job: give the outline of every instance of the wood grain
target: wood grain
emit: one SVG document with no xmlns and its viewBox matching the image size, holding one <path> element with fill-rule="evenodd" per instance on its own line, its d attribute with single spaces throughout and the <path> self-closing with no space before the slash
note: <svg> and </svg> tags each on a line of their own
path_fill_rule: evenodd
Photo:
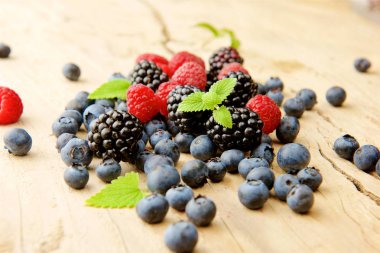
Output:
<svg viewBox="0 0 380 253">
<path fill-rule="evenodd" d="M 134 209 L 109 210 L 84 207 L 84 200 L 102 188 L 103 184 L 94 174 L 93 169 L 99 161 L 92 162 L 89 185 L 82 191 L 71 190 L 63 182 L 64 165 L 54 147 L 56 138 L 51 135 L 51 123 L 62 111 L 66 102 L 81 90 L 91 91 L 117 70 L 127 74 L 137 55 L 144 52 L 155 52 L 170 57 L 171 53 L 181 50 L 190 50 L 206 59 L 214 49 L 227 43 L 226 37 L 209 43 L 209 34 L 193 27 L 195 23 L 205 21 L 233 29 L 242 41 L 241 52 L 245 59 L 245 64 L 257 81 L 265 81 L 270 75 L 278 75 L 285 81 L 285 97 L 292 97 L 299 88 L 312 87 L 318 94 L 318 103 L 313 111 L 305 113 L 301 120 L 301 131 L 296 141 L 307 146 L 312 154 L 311 164 L 321 170 L 325 181 L 315 196 L 315 205 L 309 215 L 296 215 L 283 203 L 272 197 L 259 212 L 247 210 L 237 200 L 237 187 L 244 180 L 238 175 L 227 175 L 223 183 L 206 185 L 195 191 L 213 198 L 218 208 L 216 219 L 210 227 L 199 229 L 200 239 L 195 252 L 380 252 L 380 182 L 378 177 L 358 171 L 350 162 L 339 159 L 332 150 L 332 144 L 337 137 L 345 133 L 355 136 L 362 144 L 369 143 L 380 147 L 380 122 L 378 118 L 380 86 L 380 46 L 380 26 L 364 19 L 352 12 L 348 1 L 274 1 L 244 0 L 236 1 L 166 0 L 120 1 L 28 0 L 4 1 L 0 3 L 0 39 L 12 46 L 13 51 L 10 59 L 0 61 L 0 84 L 15 89 L 22 97 L 25 107 L 24 115 L 16 125 L 0 127 L 0 137 L 11 127 L 24 127 L 33 136 L 33 149 L 27 157 L 15 157 L 0 151 L 0 252 L 168 252 L 162 240 L 164 230 L 171 223 L 185 218 L 184 214 L 171 210 L 163 223 L 153 226 L 145 224 L 137 218 Z M 348 98 L 343 108 L 332 108 L 324 99 L 324 92 L 332 85 L 341 85 L 348 91 Z M 74 83 L 65 80 L 61 73 L 62 65 L 69 61 L 76 62 L 82 67 L 83 74 L 80 82 Z M 352 61 L 359 56 L 367 56 L 374 65 L 369 74 L 360 74 L 353 70 Z M 190 156 L 182 155 L 179 167 Z M 283 173 L 274 163 L 275 174 Z M 123 172 L 134 169 L 124 164 Z"/>
</svg>

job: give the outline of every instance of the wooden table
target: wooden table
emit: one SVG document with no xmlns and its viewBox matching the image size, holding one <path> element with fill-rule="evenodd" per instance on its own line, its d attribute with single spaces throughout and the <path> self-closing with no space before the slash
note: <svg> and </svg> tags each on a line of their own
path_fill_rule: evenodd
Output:
<svg viewBox="0 0 380 253">
<path fill-rule="evenodd" d="M 363 144 L 368 143 L 380 146 L 379 96 L 380 92 L 380 26 L 355 14 L 347 1 L 276 1 L 272 0 L 210 1 L 161 0 L 127 1 L 24 0 L 4 1 L 0 2 L 0 40 L 10 44 L 13 51 L 10 59 L 0 61 L 0 84 L 15 89 L 22 97 L 26 109 L 18 124 L 0 127 L 0 137 L 11 127 L 23 127 L 33 136 L 33 149 L 27 157 L 14 157 L 3 150 L 0 154 L 0 252 L 168 252 L 162 240 L 164 230 L 169 224 L 185 218 L 184 214 L 171 210 L 163 223 L 153 226 L 145 224 L 137 217 L 134 209 L 97 209 L 84 206 L 84 200 L 105 186 L 94 174 L 93 169 L 100 160 L 93 161 L 89 184 L 83 191 L 71 190 L 63 181 L 64 165 L 54 147 L 56 138 L 51 135 L 51 123 L 62 112 L 67 101 L 81 90 L 92 91 L 115 71 L 129 72 L 136 56 L 144 52 L 155 52 L 170 57 L 173 51 L 188 50 L 200 55 L 206 60 L 213 50 L 229 42 L 226 38 L 204 44 L 210 38 L 208 33 L 193 27 L 196 22 L 206 21 L 219 26 L 233 28 L 242 42 L 241 53 L 245 59 L 245 65 L 257 81 L 264 81 L 270 76 L 280 76 L 285 82 L 285 97 L 292 97 L 299 88 L 309 87 L 317 92 L 319 102 L 313 111 L 305 113 L 301 120 L 301 131 L 296 141 L 307 146 L 312 154 L 311 165 L 316 166 L 323 173 L 324 183 L 315 195 L 315 204 L 309 215 L 296 215 L 283 202 L 271 197 L 262 210 L 250 211 L 241 205 L 237 197 L 237 187 L 244 180 L 238 175 L 227 175 L 223 183 L 206 185 L 196 191 L 212 198 L 218 206 L 217 215 L 211 227 L 199 228 L 200 239 L 195 252 L 380 252 L 380 177 L 362 172 L 349 162 L 341 159 L 331 150 L 334 140 L 345 133 L 353 135 Z M 325 101 L 324 92 L 334 84 L 346 88 L 348 98 L 343 108 L 334 108 Z M 71 61 L 81 65 L 83 74 L 80 82 L 68 82 L 61 74 L 62 65 Z M 359 56 L 367 56 L 374 65 L 369 74 L 360 74 L 353 69 L 353 60 Z M 282 173 L 275 162 L 273 168 L 277 175 Z M 190 157 L 183 155 L 179 166 Z M 123 171 L 134 169 L 123 164 Z M 139 175 L 144 183 L 146 176 Z"/>
</svg>

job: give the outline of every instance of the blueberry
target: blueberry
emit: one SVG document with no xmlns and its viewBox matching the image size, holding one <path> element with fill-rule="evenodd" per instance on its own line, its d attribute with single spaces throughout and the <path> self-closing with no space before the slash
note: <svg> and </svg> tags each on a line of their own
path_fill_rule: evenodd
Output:
<svg viewBox="0 0 380 253">
<path fill-rule="evenodd" d="M 274 174 L 270 168 L 266 167 L 257 167 L 249 172 L 246 178 L 248 180 L 246 181 L 256 180 L 260 180 L 267 186 L 268 190 L 271 190 L 273 187 L 273 183 L 274 185 L 275 178 Z"/>
<path fill-rule="evenodd" d="M 261 141 L 261 143 L 266 143 L 272 146 L 273 144 L 272 138 L 268 135 L 266 134 L 262 134 Z"/>
<path fill-rule="evenodd" d="M 64 65 L 63 70 L 63 74 L 68 80 L 73 81 L 78 81 L 79 78 L 81 74 L 81 71 L 79 67 L 75 64 L 71 63 L 68 63 Z"/>
<path fill-rule="evenodd" d="M 117 111 L 124 112 L 128 112 L 128 108 L 126 102 L 123 101 L 123 102 L 118 103 L 117 107 Z"/>
<path fill-rule="evenodd" d="M 104 108 L 106 112 L 111 110 L 114 109 L 115 105 L 115 104 L 114 100 L 110 99 L 97 99 L 96 101 L 95 99 L 95 104 L 99 105 L 103 107 L 104 107 Z"/>
<path fill-rule="evenodd" d="M 166 215 L 169 209 L 169 205 L 168 202 L 165 197 L 160 194 L 156 193 L 153 194 L 148 196 L 140 200 L 136 206 L 136 210 L 139 217 L 144 221 L 150 224 L 153 224 L 162 222 Z"/>
<path fill-rule="evenodd" d="M 150 191 L 155 192 L 157 192 L 161 194 L 165 194 L 167 190 L 176 185 L 180 183 L 180 177 L 178 172 L 174 166 L 164 164 L 163 165 L 159 165 L 154 168 L 147 176 L 147 185 Z"/>
<path fill-rule="evenodd" d="M 216 183 L 222 181 L 227 171 L 225 164 L 222 162 L 220 158 L 212 158 L 207 162 L 208 172 L 208 177 L 212 182 Z"/>
<path fill-rule="evenodd" d="M 276 77 L 269 77 L 271 78 L 267 80 L 265 84 L 266 88 L 268 91 L 271 90 L 278 89 L 282 91 L 284 86 L 283 82 L 280 78 Z"/>
<path fill-rule="evenodd" d="M 75 110 L 66 110 L 59 116 L 62 117 L 70 117 L 74 119 L 76 120 L 74 121 L 76 121 L 78 125 L 78 129 L 79 129 L 83 122 L 83 118 L 81 113 L 79 111 Z"/>
<path fill-rule="evenodd" d="M 171 136 L 176 136 L 179 132 L 180 134 L 180 131 L 178 127 L 179 126 L 176 126 L 174 122 L 170 120 L 166 120 L 166 123 L 168 131 L 173 135 Z"/>
<path fill-rule="evenodd" d="M 178 145 L 180 152 L 185 153 L 190 153 L 190 146 L 192 142 L 195 138 L 193 135 L 186 133 L 179 133 L 175 136 L 174 140 L 177 145 Z"/>
<path fill-rule="evenodd" d="M 282 118 L 280 123 L 276 130 L 276 135 L 279 141 L 284 144 L 293 142 L 296 138 L 300 130 L 300 125 L 299 121 L 296 117 L 290 116 L 286 116 Z"/>
<path fill-rule="evenodd" d="M 11 48 L 7 45 L 3 43 L 0 43 L 0 58 L 8 58 L 11 52 Z"/>
<path fill-rule="evenodd" d="M 147 143 L 149 139 L 149 138 L 145 131 L 143 131 L 142 135 L 141 140 L 143 140 L 146 145 Z"/>
<path fill-rule="evenodd" d="M 214 218 L 216 214 L 216 205 L 211 199 L 204 196 L 198 195 L 198 196 L 189 201 L 185 209 L 188 219 L 197 226 L 207 226 L 211 223 Z"/>
<path fill-rule="evenodd" d="M 279 107 L 281 106 L 284 99 L 284 96 L 281 90 L 280 89 L 276 89 L 274 90 L 270 90 L 266 95 L 276 103 Z"/>
<path fill-rule="evenodd" d="M 75 97 L 75 98 L 69 101 L 65 108 L 67 110 L 76 110 L 81 113 L 90 105 L 94 102 L 93 101 L 88 99 L 88 97 L 89 93 L 85 91 L 80 91 Z"/>
<path fill-rule="evenodd" d="M 154 150 L 155 145 L 161 140 L 166 139 L 171 139 L 172 137 L 170 133 L 164 130 L 159 129 L 153 133 L 149 138 L 150 145 L 151 145 Z M 149 135 L 148 132 L 147 134 Z"/>
<path fill-rule="evenodd" d="M 89 131 L 91 122 L 98 118 L 100 115 L 105 113 L 105 109 L 103 106 L 96 104 L 92 104 L 85 109 L 83 113 L 83 122 L 87 130 Z"/>
<path fill-rule="evenodd" d="M 315 167 L 307 167 L 307 168 L 300 170 L 297 174 L 298 179 L 301 184 L 304 184 L 308 186 L 313 190 L 311 191 L 315 191 L 318 189 L 322 182 L 322 176 L 319 171 L 314 168 Z"/>
<path fill-rule="evenodd" d="M 181 253 L 192 252 L 196 245 L 198 240 L 198 233 L 196 227 L 192 223 L 184 221 L 180 221 L 170 225 L 166 230 L 164 236 L 164 241 L 166 245 L 170 250 L 174 252 Z"/>
<path fill-rule="evenodd" d="M 178 145 L 173 141 L 169 139 L 165 139 L 161 140 L 155 145 L 154 152 L 157 154 L 165 155 L 171 158 L 175 164 L 177 163 L 180 157 L 180 153 Z"/>
<path fill-rule="evenodd" d="M 368 59 L 364 58 L 359 58 L 354 61 L 354 65 L 355 69 L 359 72 L 363 72 L 361 73 L 367 72 L 367 70 L 371 67 L 371 63 Z"/>
<path fill-rule="evenodd" d="M 60 135 L 57 139 L 56 143 L 56 147 L 59 153 L 61 152 L 61 150 L 71 139 L 76 138 L 78 138 L 73 134 L 68 133 L 64 133 Z"/>
<path fill-rule="evenodd" d="M 380 159 L 376 164 L 375 168 L 376 170 L 377 175 L 380 176 Z"/>
<path fill-rule="evenodd" d="M 264 158 L 246 158 L 242 160 L 241 160 L 238 166 L 238 170 L 240 175 L 245 179 L 246 179 L 247 175 L 254 169 L 260 167 L 268 167 L 268 169 L 270 165 L 269 164 Z"/>
<path fill-rule="evenodd" d="M 147 159 L 155 154 L 151 153 L 153 152 L 148 151 L 145 151 L 141 152 L 137 155 L 136 160 L 136 166 L 138 170 L 143 171 L 144 171 L 144 165 Z"/>
<path fill-rule="evenodd" d="M 221 157 L 222 162 L 226 165 L 227 172 L 232 173 L 236 173 L 238 170 L 238 166 L 241 160 L 242 160 L 245 158 L 244 154 L 245 153 L 240 150 L 234 149 L 230 149 L 232 150 L 227 150 L 222 153 L 220 159 Z"/>
<path fill-rule="evenodd" d="M 193 188 L 197 188 L 203 186 L 207 181 L 208 169 L 206 163 L 200 160 L 190 160 L 186 162 L 185 162 L 181 170 L 181 177 L 184 183 Z"/>
<path fill-rule="evenodd" d="M 347 96 L 345 91 L 343 88 L 336 86 L 327 90 L 326 94 L 326 98 L 328 102 L 332 105 L 336 107 L 340 107 L 343 103 L 345 101 L 346 97 Z"/>
<path fill-rule="evenodd" d="M 266 201 L 268 200 L 269 196 L 269 191 L 266 185 L 260 180 L 247 180 L 239 186 L 238 192 L 238 196 L 241 203 L 246 207 L 253 210 L 262 208 Z"/>
<path fill-rule="evenodd" d="M 299 91 L 296 96 L 303 100 L 305 107 L 306 110 L 311 110 L 317 102 L 317 96 L 315 92 L 314 91 L 310 89 L 304 88 Z"/>
<path fill-rule="evenodd" d="M 64 172 L 64 179 L 67 185 L 68 185 L 72 188 L 77 189 L 83 189 L 86 185 L 88 182 L 89 178 L 89 174 L 86 168 L 81 166 L 71 166 L 73 167 L 68 167 Z"/>
<path fill-rule="evenodd" d="M 291 98 L 286 100 L 283 106 L 285 113 L 289 116 L 293 116 L 299 118 L 302 116 L 305 110 L 305 105 L 302 99 L 298 97 L 294 97 L 296 98 Z"/>
<path fill-rule="evenodd" d="M 145 142 L 141 139 L 139 140 L 138 140 L 136 144 L 138 148 L 138 153 L 142 152 L 144 151 L 146 146 Z"/>
<path fill-rule="evenodd" d="M 149 174 L 156 166 L 161 165 L 165 165 L 163 164 L 174 166 L 174 161 L 173 163 L 172 159 L 167 156 L 163 155 L 152 155 L 147 158 L 144 164 L 144 172 L 147 174 Z"/>
<path fill-rule="evenodd" d="M 167 191 L 165 196 L 168 201 L 170 206 L 178 211 L 184 211 L 188 202 L 193 198 L 194 194 L 191 188 L 187 186 L 180 184 L 171 188 Z"/>
<path fill-rule="evenodd" d="M 122 169 L 119 163 L 113 159 L 108 159 L 104 161 L 101 164 L 96 167 L 96 173 L 99 178 L 103 181 L 107 183 L 108 183 L 120 176 L 121 172 L 121 168 Z"/>
<path fill-rule="evenodd" d="M 286 201 L 287 194 L 288 194 L 292 187 L 299 183 L 298 179 L 294 176 L 289 174 L 282 174 L 276 178 L 274 185 L 274 190 L 277 197 L 279 199 L 283 201 Z"/>
<path fill-rule="evenodd" d="M 261 143 L 260 145 L 253 150 L 251 152 L 251 158 L 264 158 L 270 164 L 272 164 L 273 161 L 275 156 L 274 151 L 274 150 L 270 144 L 265 143 Z"/>
<path fill-rule="evenodd" d="M 360 146 L 358 142 L 353 136 L 347 134 L 340 137 L 334 142 L 333 149 L 339 157 L 340 157 L 344 159 L 352 161 L 355 152 Z"/>
<path fill-rule="evenodd" d="M 165 122 L 159 119 L 152 119 L 152 120 L 146 123 L 144 129 L 145 127 L 145 132 L 150 136 L 155 132 L 160 129 L 163 130 L 167 130 Z"/>
<path fill-rule="evenodd" d="M 30 150 L 32 146 L 32 139 L 30 135 L 23 129 L 19 128 L 12 128 L 4 134 L 3 140 L 5 145 L 5 149 L 7 149 L 9 153 L 10 153 L 17 156 L 23 156 L 27 154 Z"/>
<path fill-rule="evenodd" d="M 266 95 L 268 91 L 266 86 L 260 83 L 258 83 L 258 94 L 265 95 Z"/>
<path fill-rule="evenodd" d="M 65 164 L 69 166 L 76 165 L 88 166 L 91 162 L 93 158 L 93 156 L 92 152 L 90 149 L 87 141 L 82 139 L 77 138 L 73 138 L 62 148 L 61 153 L 61 157 Z"/>
<path fill-rule="evenodd" d="M 119 72 L 117 72 L 113 73 L 109 78 L 108 81 L 111 81 L 119 79 L 126 79 L 126 78 L 123 74 Z"/>
<path fill-rule="evenodd" d="M 363 146 L 356 150 L 354 154 L 353 159 L 354 163 L 358 169 L 365 171 L 370 171 L 374 170 L 377 162 L 380 158 L 380 153 L 378 149 L 375 146 L 371 145 L 363 145 Z"/>
<path fill-rule="evenodd" d="M 53 134 L 57 137 L 63 133 L 67 133 L 76 134 L 78 131 L 78 125 L 77 121 L 73 118 L 69 117 L 60 117 L 53 122 L 52 127 Z"/>
<path fill-rule="evenodd" d="M 278 164 L 285 172 L 290 173 L 296 173 L 300 170 L 304 168 L 309 164 L 311 157 L 310 153 L 306 147 L 304 145 L 295 143 L 290 143 L 283 146 L 282 146 L 278 152 L 277 157 L 277 162 Z"/>
<path fill-rule="evenodd" d="M 286 198 L 288 206 L 295 212 L 298 213 L 304 213 L 308 212 L 311 208 L 314 202 L 314 198 L 312 190 L 306 185 L 301 184 L 297 184 L 290 190 Z"/>
<path fill-rule="evenodd" d="M 193 140 L 190 146 L 190 152 L 193 157 L 200 160 L 205 161 L 206 161 L 211 158 L 215 155 L 217 149 L 215 145 L 207 135 L 200 135 Z"/>
</svg>

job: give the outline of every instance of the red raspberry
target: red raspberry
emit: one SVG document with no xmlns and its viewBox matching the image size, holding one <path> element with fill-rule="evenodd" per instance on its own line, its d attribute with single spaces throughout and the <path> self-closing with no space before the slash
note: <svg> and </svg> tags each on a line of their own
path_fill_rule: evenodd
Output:
<svg viewBox="0 0 380 253">
<path fill-rule="evenodd" d="M 148 87 L 142 84 L 135 84 L 128 89 L 127 94 L 127 100 L 128 112 L 137 117 L 141 122 L 145 123 L 152 119 L 159 111 L 159 100 L 154 93 L 154 91 Z"/>
<path fill-rule="evenodd" d="M 182 85 L 191 85 L 196 87 L 202 90 L 205 90 L 207 79 L 206 73 L 205 69 L 195 62 L 188 62 L 184 64 L 174 73 L 172 77 L 172 81 Z"/>
<path fill-rule="evenodd" d="M 178 83 L 174 83 L 173 81 L 169 81 L 161 84 L 160 85 L 156 92 L 156 96 L 158 97 L 160 105 L 160 112 L 163 116 L 168 117 L 167 105 L 167 101 L 169 94 L 175 87 L 179 85 Z"/>
<path fill-rule="evenodd" d="M 222 78 L 226 76 L 230 73 L 228 72 L 238 72 L 238 71 L 242 72 L 246 74 L 249 74 L 248 70 L 245 69 L 240 63 L 236 62 L 235 62 L 224 66 L 220 72 L 219 71 L 218 78 L 219 80 L 224 79 Z"/>
<path fill-rule="evenodd" d="M 153 62 L 157 64 L 163 64 L 168 65 L 169 63 L 167 59 L 159 55 L 151 53 L 146 53 L 141 55 L 140 55 L 137 57 L 135 62 L 138 63 L 143 60 L 145 60 Z"/>
<path fill-rule="evenodd" d="M 281 119 L 281 112 L 279 108 L 275 102 L 268 97 L 264 95 L 256 95 L 256 96 L 250 99 L 246 105 L 246 107 L 257 113 L 260 117 L 264 124 L 263 129 L 263 133 L 268 134 L 274 131 L 280 123 Z"/>
<path fill-rule="evenodd" d="M 173 56 L 169 63 L 169 66 L 173 74 L 174 73 L 175 73 L 177 69 L 187 62 L 195 62 L 199 64 L 204 70 L 205 68 L 205 64 L 203 60 L 199 57 L 188 52 L 184 51 L 178 53 Z"/>
<path fill-rule="evenodd" d="M 0 85 L 0 125 L 10 124 L 13 123 L 17 122 L 21 115 L 23 111 L 23 105 L 21 100 L 17 93 L 11 89 L 6 87 L 1 87 Z"/>
<path fill-rule="evenodd" d="M 160 63 L 156 63 L 157 66 L 162 69 L 162 71 L 166 73 L 169 77 L 170 78 L 171 78 L 173 73 L 172 72 L 168 65 L 166 64 Z"/>
</svg>

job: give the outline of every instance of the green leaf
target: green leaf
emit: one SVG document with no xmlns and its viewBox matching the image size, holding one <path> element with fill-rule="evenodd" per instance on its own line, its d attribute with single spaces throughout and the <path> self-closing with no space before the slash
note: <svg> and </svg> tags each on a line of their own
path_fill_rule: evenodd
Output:
<svg viewBox="0 0 380 253">
<path fill-rule="evenodd" d="M 145 193 L 139 189 L 139 178 L 138 173 L 134 172 L 129 172 L 125 176 L 121 176 L 111 182 L 111 184 L 107 184 L 101 191 L 86 200 L 86 205 L 94 207 L 113 208 L 134 207 L 145 195 Z"/>
<path fill-rule="evenodd" d="M 126 93 L 127 89 L 131 86 L 131 82 L 125 79 L 115 79 L 110 81 L 103 84 L 90 94 L 88 98 L 91 99 L 104 99 L 119 98 L 125 100 L 126 98 Z"/>
<path fill-rule="evenodd" d="M 183 100 L 180 104 L 178 108 L 179 111 L 188 112 L 193 112 L 202 111 L 207 109 L 204 103 L 203 102 L 202 97 L 204 93 L 202 92 L 196 92 L 191 94 Z"/>
<path fill-rule="evenodd" d="M 221 36 L 220 35 L 219 31 L 215 27 L 208 23 L 202 22 L 200 23 L 198 23 L 194 26 L 205 29 L 209 31 L 213 34 L 214 38 L 215 37 Z"/>
<path fill-rule="evenodd" d="M 228 128 L 232 128 L 233 123 L 232 122 L 232 117 L 228 109 L 223 105 L 216 110 L 213 111 L 213 117 L 216 122 L 224 127 Z"/>
<path fill-rule="evenodd" d="M 235 35 L 235 33 L 231 30 L 226 28 L 224 28 L 220 30 L 220 33 L 223 34 L 227 34 L 230 38 L 231 44 L 229 45 L 233 48 L 238 49 L 240 45 L 240 39 L 239 41 Z"/>
<path fill-rule="evenodd" d="M 215 83 L 210 87 L 209 92 L 212 92 L 216 94 L 221 100 L 222 101 L 228 97 L 233 90 L 236 84 L 237 80 L 236 78 L 227 78 L 220 80 Z"/>
<path fill-rule="evenodd" d="M 212 91 L 210 91 L 208 92 L 203 94 L 202 99 L 203 103 L 205 106 L 207 110 L 214 110 L 215 107 L 223 101 L 218 94 Z"/>
</svg>

